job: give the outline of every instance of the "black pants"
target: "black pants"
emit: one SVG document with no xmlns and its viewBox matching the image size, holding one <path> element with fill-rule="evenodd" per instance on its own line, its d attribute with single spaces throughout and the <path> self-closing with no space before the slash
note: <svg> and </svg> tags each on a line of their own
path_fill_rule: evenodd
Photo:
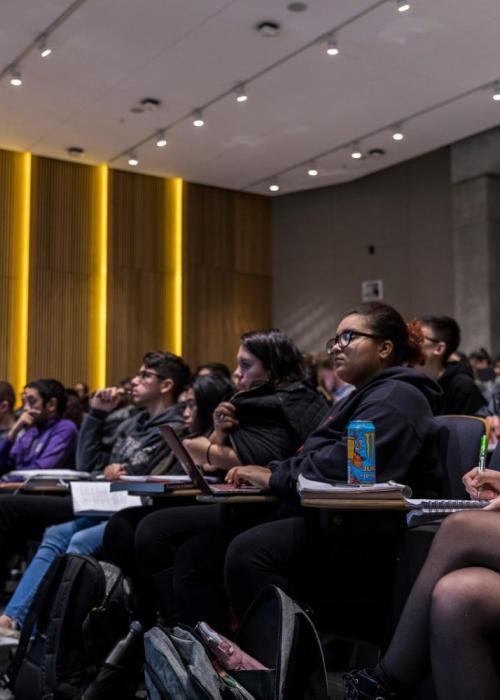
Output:
<svg viewBox="0 0 500 700">
<path fill-rule="evenodd" d="M 269 584 L 278 586 L 292 597 L 316 611 L 316 618 L 344 633 L 362 633 L 365 638 L 379 641 L 383 638 L 389 604 L 391 598 L 397 547 L 403 524 L 398 516 L 394 518 L 364 513 L 352 513 L 323 522 L 318 512 L 306 512 L 303 516 L 258 525 L 234 537 L 228 547 L 225 562 L 225 585 L 230 603 L 239 619 L 243 618 L 251 603 L 262 588 Z"/>
<path fill-rule="evenodd" d="M 28 495 L 21 494 L 19 495 L 0 495 L 0 554 L 4 559 L 6 548 L 13 536 L 21 538 L 39 538 L 47 526 L 71 520 L 73 516 L 72 499 L 68 496 Z"/>
<path fill-rule="evenodd" d="M 112 518 L 106 530 L 105 539 L 106 556 L 119 563 L 127 558 L 123 544 L 135 529 L 135 555 L 134 564 L 137 568 L 138 576 L 143 582 L 141 589 L 147 592 L 149 581 L 156 606 L 168 623 L 179 617 L 185 623 L 192 625 L 203 619 L 221 631 L 228 631 L 228 608 L 224 588 L 224 561 L 226 549 L 230 542 L 237 534 L 261 521 L 274 519 L 283 513 L 282 506 L 264 504 L 259 506 L 247 505 L 236 507 L 213 505 L 206 506 L 200 505 L 177 508 L 165 508 L 149 514 L 133 513 L 132 509 Z"/>
</svg>

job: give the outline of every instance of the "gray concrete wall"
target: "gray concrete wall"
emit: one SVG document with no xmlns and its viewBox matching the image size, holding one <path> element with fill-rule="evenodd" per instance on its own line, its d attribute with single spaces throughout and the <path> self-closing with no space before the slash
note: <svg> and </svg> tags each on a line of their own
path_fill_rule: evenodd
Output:
<svg viewBox="0 0 500 700">
<path fill-rule="evenodd" d="M 383 279 L 384 300 L 394 305 L 408 318 L 428 313 L 454 315 L 454 262 L 450 165 L 450 150 L 445 148 L 351 183 L 278 197 L 273 203 L 273 323 L 291 335 L 304 351 L 315 351 L 323 348 L 325 340 L 332 335 L 341 316 L 361 299 L 362 280 Z M 370 254 L 368 246 L 374 246 L 375 254 Z"/>
</svg>

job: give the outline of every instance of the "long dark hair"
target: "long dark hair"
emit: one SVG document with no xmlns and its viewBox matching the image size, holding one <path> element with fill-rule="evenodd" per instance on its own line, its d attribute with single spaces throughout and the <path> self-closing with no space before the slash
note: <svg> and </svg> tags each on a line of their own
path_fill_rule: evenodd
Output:
<svg viewBox="0 0 500 700">
<path fill-rule="evenodd" d="M 193 427 L 192 433 L 198 435 L 205 435 L 213 430 L 213 412 L 219 403 L 229 399 L 234 392 L 234 387 L 230 381 L 219 375 L 201 375 L 194 378 L 191 385 L 194 393 L 197 407 L 196 418 Z"/>
<path fill-rule="evenodd" d="M 416 365 L 421 364 L 422 360 L 421 344 L 423 339 L 420 323 L 413 321 L 407 324 L 398 311 L 391 306 L 380 302 L 367 302 L 360 305 L 345 315 L 357 314 L 366 318 L 372 332 L 382 340 L 390 340 L 393 344 L 393 350 L 392 365 Z"/>
<path fill-rule="evenodd" d="M 270 329 L 247 332 L 241 336 L 240 341 L 244 348 L 258 358 L 270 375 L 270 382 L 275 386 L 289 384 L 296 381 L 302 381 L 304 377 L 304 362 L 301 354 L 291 339 L 283 332 L 278 329 Z"/>
</svg>

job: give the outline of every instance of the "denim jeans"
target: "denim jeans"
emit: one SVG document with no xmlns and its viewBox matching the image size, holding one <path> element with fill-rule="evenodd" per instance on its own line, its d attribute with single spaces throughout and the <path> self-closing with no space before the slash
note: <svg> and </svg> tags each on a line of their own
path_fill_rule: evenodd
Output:
<svg viewBox="0 0 500 700">
<path fill-rule="evenodd" d="M 65 553 L 94 555 L 101 549 L 104 531 L 108 520 L 97 517 L 85 516 L 60 524 L 49 527 L 45 531 L 43 539 L 35 555 L 26 570 L 15 592 L 4 611 L 4 614 L 15 620 L 22 627 L 33 598 L 42 579 L 51 564 L 57 556 Z"/>
</svg>

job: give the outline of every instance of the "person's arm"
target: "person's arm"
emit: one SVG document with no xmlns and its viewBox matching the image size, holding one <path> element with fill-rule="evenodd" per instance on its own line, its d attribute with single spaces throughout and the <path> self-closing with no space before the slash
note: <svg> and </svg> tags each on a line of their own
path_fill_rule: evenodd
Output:
<svg viewBox="0 0 500 700">
<path fill-rule="evenodd" d="M 464 475 L 462 480 L 467 491 L 472 499 L 481 499 L 490 500 L 496 498 L 500 493 L 500 472 L 492 469 L 485 469 L 481 472 L 477 466 Z"/>
<path fill-rule="evenodd" d="M 357 420 L 372 421 L 376 427 L 376 467 L 377 481 L 396 480 L 404 483 L 407 476 L 409 466 L 421 448 L 421 442 L 413 426 L 399 408 L 388 401 L 378 401 L 360 405 L 358 410 L 350 417 L 351 421 Z M 297 478 L 301 472 L 310 479 L 326 482 L 347 480 L 347 430 L 341 436 L 337 434 L 328 436 L 328 423 L 305 443 L 302 453 L 295 457 L 279 462 L 273 462 L 269 466 L 272 471 L 269 486 L 272 491 L 286 495 L 295 492 Z"/>
<path fill-rule="evenodd" d="M 114 387 L 98 390 L 90 401 L 90 409 L 83 422 L 78 439 L 76 455 L 76 470 L 89 472 L 100 471 L 109 463 L 111 449 L 106 447 L 102 441 L 106 418 L 118 405 L 124 391 Z"/>
<path fill-rule="evenodd" d="M 240 459 L 233 448 L 225 445 L 220 445 L 209 440 L 211 439 L 204 437 L 199 437 L 195 438 L 182 440 L 184 445 L 195 463 L 203 466 L 204 471 L 208 472 L 222 470 L 227 470 L 233 467 L 241 464 Z"/>
</svg>

